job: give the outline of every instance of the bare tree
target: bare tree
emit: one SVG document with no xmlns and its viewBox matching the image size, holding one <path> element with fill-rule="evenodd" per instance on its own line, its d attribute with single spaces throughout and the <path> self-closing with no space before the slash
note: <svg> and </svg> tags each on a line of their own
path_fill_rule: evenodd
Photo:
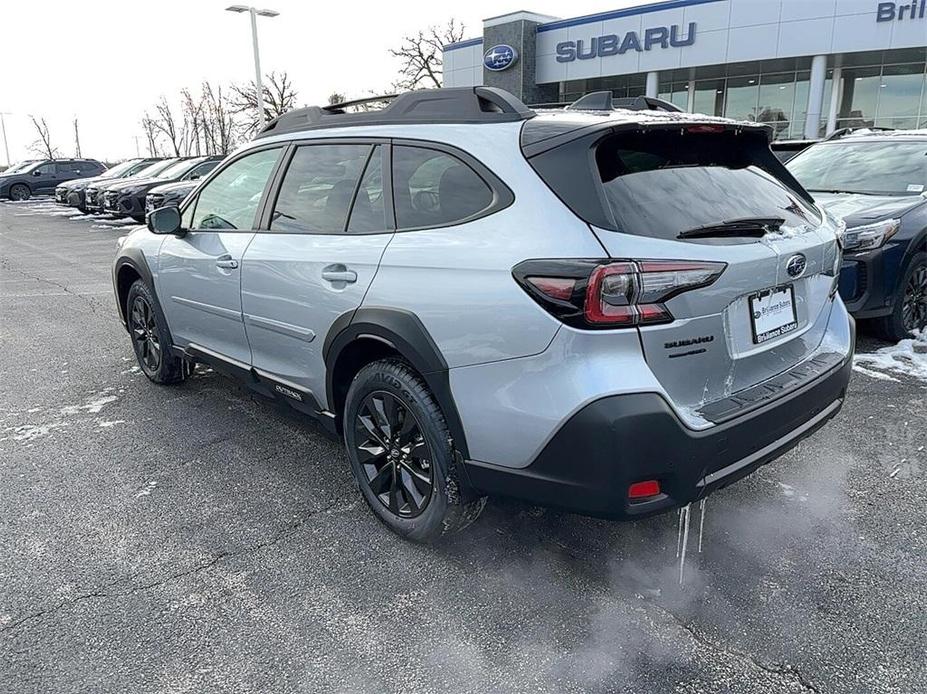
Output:
<svg viewBox="0 0 927 694">
<path fill-rule="evenodd" d="M 38 118 L 30 114 L 30 118 L 40 138 L 32 143 L 29 148 L 32 152 L 49 159 L 55 159 L 58 155 L 58 150 L 52 146 L 50 136 L 48 125 L 44 117 Z"/>
<path fill-rule="evenodd" d="M 203 103 L 202 94 L 195 100 L 189 88 L 183 88 L 181 92 L 182 107 L 184 120 L 187 124 L 185 131 L 184 154 L 188 156 L 193 155 L 200 156 L 205 148 L 203 140 L 205 133 L 205 117 L 203 111 Z"/>
<path fill-rule="evenodd" d="M 286 72 L 278 73 L 272 72 L 265 76 L 262 85 L 264 122 L 272 120 L 287 112 L 295 107 L 298 94 Z M 246 121 L 243 127 L 243 134 L 249 138 L 258 131 L 259 125 L 256 113 L 257 108 L 254 81 L 244 85 L 232 85 L 231 104 L 234 114 L 239 116 Z"/>
<path fill-rule="evenodd" d="M 228 93 L 223 93 L 221 85 L 214 89 L 210 83 L 204 81 L 202 85 L 202 92 L 201 101 L 204 119 L 203 123 L 207 153 L 226 155 L 233 149 L 236 144 L 235 134 L 238 124 L 235 118 L 234 106 L 230 101 Z"/>
<path fill-rule="evenodd" d="M 186 123 L 182 121 L 177 123 L 170 104 L 164 95 L 161 99 L 155 106 L 156 117 L 152 120 L 152 124 L 155 129 L 165 136 L 174 156 L 181 156 L 185 139 Z"/>
<path fill-rule="evenodd" d="M 147 142 L 148 152 L 148 156 L 154 157 L 159 156 L 157 143 L 158 135 L 158 129 L 146 111 L 142 119 L 141 123 Z"/>
<path fill-rule="evenodd" d="M 342 103 L 346 101 L 345 95 L 341 93 L 335 92 L 328 96 L 328 105 L 334 105 Z"/>
<path fill-rule="evenodd" d="M 394 84 L 394 88 L 401 91 L 428 88 L 438 88 L 442 86 L 443 78 L 443 46 L 462 40 L 465 28 L 463 24 L 452 18 L 445 27 L 432 26 L 425 30 L 419 30 L 416 34 L 404 36 L 400 49 L 390 49 L 391 55 L 401 60 L 400 78 Z"/>
</svg>

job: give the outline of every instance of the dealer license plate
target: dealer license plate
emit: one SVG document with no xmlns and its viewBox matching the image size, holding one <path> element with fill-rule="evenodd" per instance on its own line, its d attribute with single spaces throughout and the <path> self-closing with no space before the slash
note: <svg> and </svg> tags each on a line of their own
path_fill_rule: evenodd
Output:
<svg viewBox="0 0 927 694">
<path fill-rule="evenodd" d="M 795 307 L 793 286 L 784 286 L 755 294 L 749 297 L 749 305 L 754 344 L 760 344 L 779 337 L 796 330 L 798 325 Z"/>
</svg>

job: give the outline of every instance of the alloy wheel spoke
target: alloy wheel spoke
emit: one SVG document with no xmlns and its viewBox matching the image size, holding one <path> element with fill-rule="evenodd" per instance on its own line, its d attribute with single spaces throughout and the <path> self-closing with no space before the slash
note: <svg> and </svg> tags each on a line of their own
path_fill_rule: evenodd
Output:
<svg viewBox="0 0 927 694">
<path fill-rule="evenodd" d="M 361 423 L 364 428 L 382 447 L 386 448 L 388 447 L 384 440 L 379 428 L 374 421 L 372 416 L 367 416 L 359 415 L 357 419 Z"/>
<path fill-rule="evenodd" d="M 370 480 L 369 484 L 372 492 L 378 496 L 388 491 L 393 485 L 393 466 L 389 463 L 385 463 Z"/>
<path fill-rule="evenodd" d="M 383 397 L 375 397 L 372 401 L 374 415 L 378 421 L 379 427 L 387 439 L 392 436 L 392 423 L 387 413 L 387 408 L 392 406 L 392 401 L 390 398 L 387 406 L 387 399 Z"/>
<path fill-rule="evenodd" d="M 412 478 L 405 469 L 399 469 L 399 477 L 402 488 L 403 495 L 416 512 L 422 507 L 425 495 L 420 492 Z"/>
</svg>

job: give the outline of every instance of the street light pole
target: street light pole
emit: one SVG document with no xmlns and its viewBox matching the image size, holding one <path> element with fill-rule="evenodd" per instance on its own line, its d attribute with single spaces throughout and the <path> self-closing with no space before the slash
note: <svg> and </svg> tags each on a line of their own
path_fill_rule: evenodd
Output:
<svg viewBox="0 0 927 694">
<path fill-rule="evenodd" d="M 274 10 L 264 9 L 258 9 L 252 6 L 234 5 L 226 8 L 227 11 L 239 13 L 248 12 L 250 15 L 252 34 L 253 50 L 255 69 L 255 94 L 257 114 L 256 115 L 259 128 L 265 124 L 263 91 L 257 28 L 257 16 L 271 17 L 275 17 L 280 14 Z"/>
<path fill-rule="evenodd" d="M 7 167 L 11 166 L 12 162 L 11 162 L 9 153 L 7 137 L 5 127 L 4 112 L 0 112 L 0 130 L 2 130 L 3 141 L 4 145 L 5 156 Z"/>
</svg>

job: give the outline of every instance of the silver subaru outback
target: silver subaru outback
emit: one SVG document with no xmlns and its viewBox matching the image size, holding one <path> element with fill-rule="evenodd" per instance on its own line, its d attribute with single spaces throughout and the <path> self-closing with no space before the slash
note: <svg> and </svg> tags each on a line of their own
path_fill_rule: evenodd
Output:
<svg viewBox="0 0 927 694">
<path fill-rule="evenodd" d="M 159 208 L 120 245 L 113 274 L 118 306 L 142 370 L 156 384 L 177 384 L 200 362 L 238 377 L 256 391 L 316 418 L 343 441 L 360 490 L 373 512 L 391 529 L 410 540 L 433 540 L 474 520 L 488 495 L 502 495 L 614 520 L 638 518 L 686 505 L 748 474 L 791 448 L 836 415 L 846 398 L 855 328 L 837 293 L 842 231 L 769 151 L 769 131 L 761 125 L 676 112 L 671 105 L 643 98 L 613 104 L 609 94 L 595 94 L 560 110 L 532 110 L 503 90 L 479 87 L 402 94 L 381 110 L 350 113 L 345 105 L 295 110 L 268 124 L 256 139 L 226 159 L 180 207 Z"/>
</svg>

